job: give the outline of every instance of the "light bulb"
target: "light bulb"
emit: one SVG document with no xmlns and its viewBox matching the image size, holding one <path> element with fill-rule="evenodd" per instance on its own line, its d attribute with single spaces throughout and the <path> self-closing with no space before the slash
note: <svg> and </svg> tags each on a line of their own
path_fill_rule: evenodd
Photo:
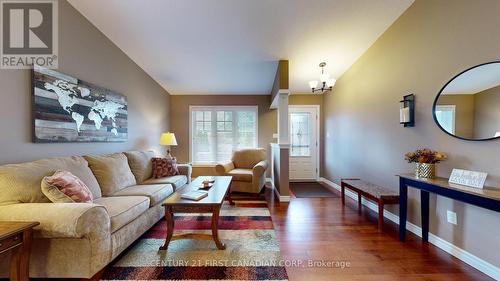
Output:
<svg viewBox="0 0 500 281">
<path fill-rule="evenodd" d="M 311 89 L 315 89 L 317 87 L 318 83 L 318 81 L 314 80 L 309 82 L 309 86 Z"/>
</svg>

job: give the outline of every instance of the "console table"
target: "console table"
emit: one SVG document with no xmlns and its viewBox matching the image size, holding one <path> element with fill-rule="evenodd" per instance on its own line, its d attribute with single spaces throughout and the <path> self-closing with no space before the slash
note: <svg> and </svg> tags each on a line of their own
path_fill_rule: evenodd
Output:
<svg viewBox="0 0 500 281">
<path fill-rule="evenodd" d="M 429 220 L 429 194 L 432 193 L 481 207 L 498 212 L 500 212 L 500 189 L 494 189 L 486 187 L 484 189 L 480 189 L 454 184 L 449 183 L 447 178 L 442 178 L 428 179 L 415 177 L 415 174 L 399 174 L 400 184 L 399 232 L 399 237 L 401 241 L 405 241 L 407 214 L 407 191 L 409 187 L 420 189 L 421 200 L 422 240 L 428 242 Z"/>
</svg>

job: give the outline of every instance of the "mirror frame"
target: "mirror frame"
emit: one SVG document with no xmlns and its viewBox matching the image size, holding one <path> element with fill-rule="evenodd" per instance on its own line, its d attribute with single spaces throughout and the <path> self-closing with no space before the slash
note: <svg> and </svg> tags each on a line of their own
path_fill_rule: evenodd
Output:
<svg viewBox="0 0 500 281">
<path fill-rule="evenodd" d="M 445 88 L 454 80 L 461 75 L 471 70 L 482 66 L 491 64 L 498 63 L 500 64 L 500 61 L 490 61 L 492 62 L 488 62 L 473 66 L 459 73 L 452 78 L 441 88 L 436 97 L 433 104 L 432 111 L 433 118 L 436 124 L 442 131 L 451 136 L 462 140 L 471 141 L 487 141 L 500 139 L 500 135 L 499 137 L 494 137 L 482 139 L 471 139 L 462 137 L 455 135 L 452 134 L 445 130 L 440 124 L 437 119 L 436 112 L 436 108 L 438 100 L 442 93 Z"/>
</svg>

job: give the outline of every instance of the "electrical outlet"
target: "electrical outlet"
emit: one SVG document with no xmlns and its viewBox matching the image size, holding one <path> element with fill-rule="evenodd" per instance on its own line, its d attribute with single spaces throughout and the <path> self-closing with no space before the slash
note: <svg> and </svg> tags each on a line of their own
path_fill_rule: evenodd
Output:
<svg viewBox="0 0 500 281">
<path fill-rule="evenodd" d="M 456 213 L 449 210 L 447 210 L 447 219 L 448 223 L 450 223 L 454 225 L 457 225 L 457 215 Z"/>
</svg>

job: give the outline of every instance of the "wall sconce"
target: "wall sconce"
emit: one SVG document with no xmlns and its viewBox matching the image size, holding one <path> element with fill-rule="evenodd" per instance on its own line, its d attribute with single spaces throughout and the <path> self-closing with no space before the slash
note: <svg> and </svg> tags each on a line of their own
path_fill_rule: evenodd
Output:
<svg viewBox="0 0 500 281">
<path fill-rule="evenodd" d="M 415 98 L 414 94 L 408 94 L 410 95 L 406 95 L 402 98 L 404 99 L 400 101 L 400 124 L 403 124 L 404 127 L 414 127 L 415 125 L 414 110 L 415 112 Z"/>
</svg>

